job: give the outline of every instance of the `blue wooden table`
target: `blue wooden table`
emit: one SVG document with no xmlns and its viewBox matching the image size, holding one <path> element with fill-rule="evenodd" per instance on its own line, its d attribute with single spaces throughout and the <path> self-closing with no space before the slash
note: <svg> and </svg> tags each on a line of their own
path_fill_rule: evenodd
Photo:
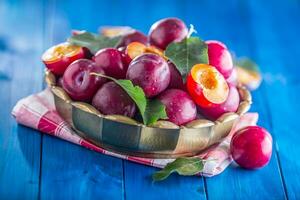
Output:
<svg viewBox="0 0 300 200">
<path fill-rule="evenodd" d="M 0 169 L 0 199 L 173 199 L 300 199 L 300 124 L 297 114 L 300 110 L 300 31 L 300 2 L 296 0 L 278 1 L 249 1 L 239 0 L 219 1 L 215 0 L 197 1 L 166 0 L 138 1 L 131 0 L 121 1 L 114 0 L 82 1 L 43 1 L 1 0 L 0 5 Z M 150 176 L 156 169 L 100 154 L 38 132 L 17 124 L 10 114 L 12 107 L 20 98 L 43 89 L 43 65 L 40 60 L 42 52 L 52 45 L 63 41 L 69 36 L 71 29 L 84 29 L 95 32 L 100 25 L 129 25 L 147 33 L 151 24 L 157 20 L 168 16 L 175 16 L 182 19 L 188 24 L 193 24 L 203 39 L 217 39 L 222 41 L 239 56 L 247 55 L 253 58 L 261 67 L 264 81 L 259 90 L 253 92 L 254 102 L 252 110 L 260 113 L 259 124 L 267 128 L 272 134 L 274 141 L 273 155 L 270 164 L 261 170 L 250 171 L 232 166 L 219 176 L 211 178 L 172 176 L 164 182 L 152 183 Z"/>
</svg>

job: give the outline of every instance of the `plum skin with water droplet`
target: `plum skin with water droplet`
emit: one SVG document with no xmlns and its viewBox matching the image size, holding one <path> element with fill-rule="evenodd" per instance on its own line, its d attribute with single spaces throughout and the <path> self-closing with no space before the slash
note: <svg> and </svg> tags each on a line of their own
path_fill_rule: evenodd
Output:
<svg viewBox="0 0 300 200">
<path fill-rule="evenodd" d="M 126 92 L 116 83 L 111 81 L 106 83 L 101 87 L 99 89 L 94 96 L 92 100 L 92 105 L 101 113 L 106 115 L 115 114 L 122 115 L 130 117 L 134 116 L 136 110 L 136 106 L 134 102 Z"/>
<path fill-rule="evenodd" d="M 171 43 L 174 42 L 179 42 L 184 39 L 187 35 L 188 34 L 188 30 L 184 22 L 181 20 L 177 18 L 166 18 L 161 20 L 160 20 L 153 24 L 150 29 L 149 34 L 149 43 L 163 50 Z"/>
<path fill-rule="evenodd" d="M 133 84 L 141 87 L 145 93 L 146 97 L 151 98 L 156 96 L 167 88 L 170 82 L 170 70 L 168 65 L 166 61 L 161 57 L 155 54 L 146 53 L 139 56 L 134 59 L 130 64 L 128 68 L 126 77 L 133 82 Z"/>
<path fill-rule="evenodd" d="M 97 90 L 105 81 L 106 83 L 106 79 L 101 77 L 90 75 L 90 73 L 94 72 L 96 73 L 105 74 L 104 70 L 96 65 L 93 61 L 86 59 L 79 59 L 70 64 L 66 70 L 63 76 L 63 79 L 62 84 L 63 88 L 72 99 L 78 101 L 83 101 L 88 102 L 90 101 Z"/>
<path fill-rule="evenodd" d="M 184 91 L 177 89 L 168 89 L 158 96 L 158 98 L 166 107 L 166 111 L 168 118 L 168 120 L 178 125 L 186 124 L 187 123 L 195 119 L 197 114 L 197 110 L 195 104 L 189 95 Z"/>
</svg>

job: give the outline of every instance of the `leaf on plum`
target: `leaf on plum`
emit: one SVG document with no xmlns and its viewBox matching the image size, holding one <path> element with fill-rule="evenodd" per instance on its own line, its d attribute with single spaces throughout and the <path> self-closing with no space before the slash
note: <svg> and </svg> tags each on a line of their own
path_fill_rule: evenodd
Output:
<svg viewBox="0 0 300 200">
<path fill-rule="evenodd" d="M 152 179 L 155 181 L 161 181 L 167 178 L 168 178 L 168 176 L 175 172 L 177 172 L 179 175 L 190 176 L 194 175 L 198 173 L 202 172 L 204 165 L 204 160 L 200 159 L 202 158 L 194 157 L 182 157 L 178 158 L 174 161 L 170 163 L 169 163 L 161 170 L 157 172 L 152 175 Z"/>
<path fill-rule="evenodd" d="M 180 42 L 175 42 L 168 45 L 165 52 L 166 57 L 167 57 L 175 64 L 177 68 L 180 72 L 183 77 L 185 78 L 191 69 L 195 64 L 201 64 L 199 63 L 208 64 L 208 51 L 206 43 L 199 38 L 197 37 L 188 37 L 190 38 L 186 38 Z"/>
<path fill-rule="evenodd" d="M 75 45 L 88 48 L 94 55 L 98 50 L 105 48 L 112 47 L 116 47 L 119 43 L 122 37 L 119 36 L 115 37 L 109 37 L 101 35 L 96 35 L 86 31 L 72 36 L 69 39 L 68 37 L 68 42 L 74 45 Z"/>
<path fill-rule="evenodd" d="M 165 107 L 165 105 L 161 103 L 162 102 L 157 99 L 152 99 L 154 100 L 148 100 L 147 102 L 147 106 L 145 112 L 143 116 L 144 120 L 148 123 L 145 124 L 152 124 L 159 120 L 160 119 L 168 119 Z"/>
<path fill-rule="evenodd" d="M 164 104 L 163 104 L 158 100 L 151 100 L 147 99 L 145 94 L 142 88 L 138 86 L 133 85 L 132 81 L 130 80 L 124 79 L 120 79 L 118 80 L 114 78 L 101 74 L 95 73 L 91 73 L 91 75 L 94 75 L 103 77 L 109 79 L 113 81 L 123 88 L 131 98 L 136 104 L 142 116 L 144 124 L 149 125 L 154 123 L 158 120 L 161 119 L 167 119 L 166 109 Z"/>
<path fill-rule="evenodd" d="M 132 82 L 130 80 L 120 79 L 121 80 L 114 79 L 114 81 L 124 89 L 127 93 L 134 101 L 138 107 L 141 113 L 145 113 L 146 111 L 147 104 L 147 100 L 145 95 L 144 92 L 141 87 L 137 86 L 134 86 Z"/>
</svg>

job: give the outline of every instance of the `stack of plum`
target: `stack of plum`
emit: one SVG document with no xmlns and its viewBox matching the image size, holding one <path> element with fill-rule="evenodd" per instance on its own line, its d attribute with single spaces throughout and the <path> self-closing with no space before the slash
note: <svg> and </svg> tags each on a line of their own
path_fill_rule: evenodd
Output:
<svg viewBox="0 0 300 200">
<path fill-rule="evenodd" d="M 177 67 L 164 53 L 168 45 L 180 42 L 189 37 L 190 33 L 184 22 L 176 18 L 166 18 L 153 24 L 147 36 L 140 32 L 132 29 L 121 34 L 120 40 L 115 47 L 103 48 L 92 54 L 90 49 L 67 42 L 52 47 L 43 54 L 42 59 L 48 69 L 58 77 L 58 83 L 74 101 L 81 101 L 90 103 L 101 113 L 106 115 L 111 114 L 123 115 L 134 119 L 138 113 L 136 104 L 126 91 L 115 82 L 104 77 L 91 75 L 92 72 L 105 75 L 117 79 L 128 79 L 135 85 L 142 88 L 147 99 L 157 99 L 164 105 L 167 116 L 167 120 L 178 125 L 183 125 L 195 119 L 204 117 L 214 121 L 226 112 L 236 112 L 240 99 L 236 84 L 236 77 L 230 52 L 224 44 L 218 41 L 205 41 L 209 63 L 196 63 L 184 76 Z M 104 29 L 103 34 L 107 36 L 113 35 L 118 29 Z M 74 36 L 83 32 L 73 32 Z"/>
</svg>

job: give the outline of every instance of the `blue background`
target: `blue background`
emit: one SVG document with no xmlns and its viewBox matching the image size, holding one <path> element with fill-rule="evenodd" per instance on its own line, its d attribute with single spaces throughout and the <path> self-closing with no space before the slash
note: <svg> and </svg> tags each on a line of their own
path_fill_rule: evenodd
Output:
<svg viewBox="0 0 300 200">
<path fill-rule="evenodd" d="M 300 2 L 296 0 L 253 1 L 237 0 L 219 1 L 215 0 L 195 1 L 168 0 L 136 1 L 131 0 L 121 1 L 112 0 L 84 1 L 39 1 L 1 0 L 0 5 L 0 175 L 0 199 L 149 199 L 157 198 L 166 199 L 300 199 L 300 163 L 299 159 L 300 147 L 300 133 L 298 113 L 300 109 L 299 47 L 300 25 Z M 212 178 L 173 176 L 164 182 L 152 183 L 150 176 L 156 169 L 96 153 L 69 143 L 16 124 L 10 113 L 13 106 L 20 98 L 43 89 L 43 65 L 40 60 L 42 52 L 52 45 L 64 41 L 70 34 L 71 29 L 85 29 L 89 31 L 97 32 L 98 27 L 104 25 L 128 25 L 147 33 L 149 28 L 156 20 L 172 16 L 178 17 L 195 26 L 199 36 L 205 39 L 216 39 L 222 41 L 239 56 L 248 55 L 260 65 L 264 79 L 260 88 L 253 93 L 254 103 L 251 109 L 260 113 L 259 124 L 267 128 L 272 134 L 274 142 L 272 159 L 268 166 L 260 170 L 248 171 L 231 165 L 223 174 Z"/>
</svg>

